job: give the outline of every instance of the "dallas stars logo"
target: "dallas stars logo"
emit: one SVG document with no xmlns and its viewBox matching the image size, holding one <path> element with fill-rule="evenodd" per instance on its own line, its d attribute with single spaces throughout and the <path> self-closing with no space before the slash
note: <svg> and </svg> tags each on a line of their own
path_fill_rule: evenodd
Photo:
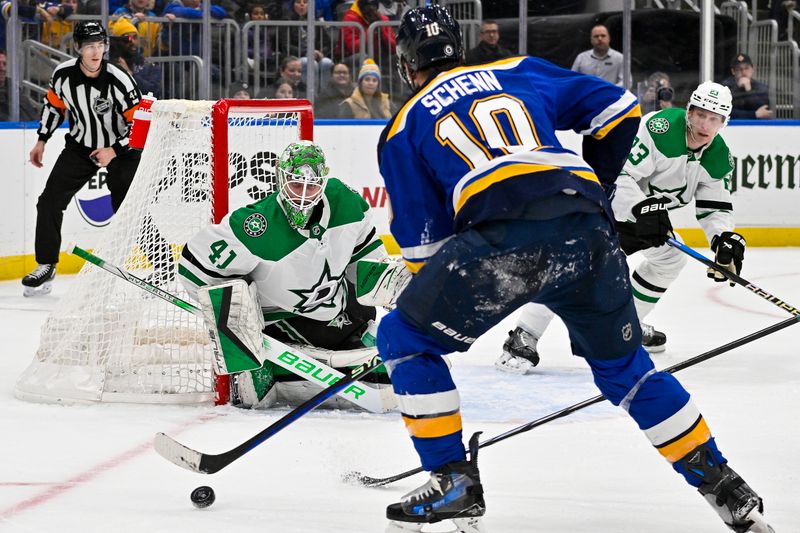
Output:
<svg viewBox="0 0 800 533">
<path fill-rule="evenodd" d="M 331 276 L 329 264 L 326 259 L 323 271 L 318 281 L 309 289 L 290 289 L 290 291 L 298 296 L 300 300 L 294 307 L 295 311 L 303 313 L 311 312 L 321 307 L 326 308 L 331 308 L 336 306 L 335 298 L 342 286 L 342 280 L 344 273 L 337 277 Z"/>
<path fill-rule="evenodd" d="M 258 237 L 264 234 L 267 228 L 267 220 L 261 213 L 254 213 L 246 218 L 243 224 L 243 228 L 246 234 L 252 237 Z"/>
<path fill-rule="evenodd" d="M 686 191 L 688 185 L 674 189 L 662 189 L 652 185 L 653 184 L 648 184 L 649 194 L 648 192 L 648 197 L 655 196 L 669 199 L 671 202 L 667 205 L 667 209 L 674 209 L 686 205 L 688 202 L 683 199 L 682 196 Z"/>
<path fill-rule="evenodd" d="M 648 121 L 648 129 L 655 134 L 662 134 L 666 133 L 669 129 L 670 125 L 667 119 L 662 117 L 657 117 Z"/>
</svg>

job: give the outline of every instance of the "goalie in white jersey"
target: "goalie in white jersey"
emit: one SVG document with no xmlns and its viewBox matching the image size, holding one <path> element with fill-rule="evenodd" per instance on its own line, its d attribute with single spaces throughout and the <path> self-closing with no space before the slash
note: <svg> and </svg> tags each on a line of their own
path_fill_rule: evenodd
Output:
<svg viewBox="0 0 800 533">
<path fill-rule="evenodd" d="M 263 317 L 243 311 L 236 316 L 251 317 L 240 329 L 254 331 L 260 345 L 260 330 L 278 340 L 325 349 L 333 352 L 363 348 L 362 338 L 376 317 L 375 306 L 359 304 L 355 296 L 356 269 L 360 260 L 383 260 L 387 253 L 372 221 L 368 205 L 358 194 L 336 178 L 329 178 L 324 154 L 320 147 L 306 140 L 288 145 L 277 163 L 278 190 L 260 201 L 233 211 L 218 224 L 209 225 L 192 238 L 184 247 L 178 270 L 180 279 L 193 297 L 203 304 L 202 290 L 237 278 L 250 282 L 250 290 L 234 290 L 232 306 L 259 307 Z M 283 393 L 286 401 L 301 401 L 306 383 L 267 361 L 260 369 L 233 375 L 232 403 L 248 407 L 268 407 Z M 385 372 L 373 379 L 389 384 Z M 308 390 L 315 394 L 319 389 L 310 386 Z M 283 385 L 273 388 L 274 381 Z"/>
<path fill-rule="evenodd" d="M 734 231 L 733 207 L 729 188 L 733 162 L 730 152 L 719 132 L 727 122 L 732 110 L 732 99 L 729 89 L 717 83 L 704 82 L 692 93 L 687 109 L 671 108 L 648 114 L 642 120 L 631 150 L 623 169 L 616 181 L 612 204 L 621 245 L 627 255 L 641 250 L 645 259 L 632 273 L 631 279 L 635 305 L 639 319 L 643 321 L 679 274 L 686 262 L 685 253 L 665 244 L 668 237 L 673 235 L 668 211 L 685 206 L 694 198 L 697 218 L 709 241 L 717 263 L 737 274 L 741 271 L 746 239 Z M 539 362 L 537 343 L 553 317 L 553 313 L 543 305 L 530 304 L 525 307 L 515 330 L 511 332 L 503 347 L 503 354 L 496 363 L 497 368 L 515 373 L 526 374 Z M 642 322 L 643 344 L 650 353 L 664 351 L 667 336 Z M 726 281 L 723 275 L 709 269 L 708 276 L 719 282 Z"/>
</svg>

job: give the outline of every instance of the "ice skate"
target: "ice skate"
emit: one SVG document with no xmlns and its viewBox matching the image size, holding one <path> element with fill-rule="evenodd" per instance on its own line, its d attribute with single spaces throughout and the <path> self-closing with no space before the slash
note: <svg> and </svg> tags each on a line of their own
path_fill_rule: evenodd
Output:
<svg viewBox="0 0 800 533">
<path fill-rule="evenodd" d="M 478 438 L 481 433 L 475 433 L 470 440 L 470 460 L 449 463 L 432 472 L 430 479 L 426 484 L 403 496 L 401 502 L 392 504 L 387 507 L 387 517 L 390 521 L 386 533 L 414 531 L 422 532 L 437 531 L 472 533 L 484 533 L 479 518 L 485 514 L 485 503 L 477 464 Z M 434 524 L 443 520 L 452 520 L 454 529 L 434 529 L 427 524 Z"/>
<path fill-rule="evenodd" d="M 641 323 L 642 337 L 642 345 L 648 353 L 660 353 L 665 351 L 667 338 L 665 334 L 657 330 L 649 324 Z"/>
<path fill-rule="evenodd" d="M 495 361 L 495 366 L 499 369 L 506 372 L 523 375 L 531 372 L 535 366 L 539 363 L 540 359 L 537 349 L 538 338 L 537 338 L 518 326 L 514 331 L 509 332 L 509 336 L 503 345 L 503 354 Z"/>
<path fill-rule="evenodd" d="M 774 533 L 774 529 L 767 523 L 763 515 L 763 501 L 747 484 L 739 475 L 726 464 L 718 464 L 713 453 L 706 445 L 701 445 L 686 456 L 682 461 L 686 469 L 703 480 L 698 490 L 715 510 L 729 528 L 737 533 Z"/>
<path fill-rule="evenodd" d="M 23 296 L 28 297 L 49 294 L 52 290 L 52 282 L 56 273 L 56 269 L 54 264 L 40 264 L 29 274 L 22 278 L 22 284 L 24 287 Z"/>
</svg>

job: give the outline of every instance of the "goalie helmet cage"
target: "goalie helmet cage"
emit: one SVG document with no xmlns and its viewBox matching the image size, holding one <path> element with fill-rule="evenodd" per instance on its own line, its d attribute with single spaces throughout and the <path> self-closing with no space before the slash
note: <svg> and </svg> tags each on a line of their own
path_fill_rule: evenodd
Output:
<svg viewBox="0 0 800 533">
<path fill-rule="evenodd" d="M 313 113 L 307 100 L 225 100 L 216 101 L 161 100 L 153 104 L 150 130 L 137 173 L 124 202 L 94 248 L 96 255 L 182 298 L 190 299 L 175 275 L 183 244 L 209 223 L 219 223 L 229 210 L 259 200 L 276 189 L 275 164 L 285 146 L 299 139 L 313 139 Z M 118 402 L 180 404 L 213 402 L 227 403 L 228 377 L 213 374 L 212 351 L 201 319 L 87 263 L 42 326 L 40 343 L 34 359 L 16 383 L 15 396 L 23 400 L 50 403 Z"/>
</svg>

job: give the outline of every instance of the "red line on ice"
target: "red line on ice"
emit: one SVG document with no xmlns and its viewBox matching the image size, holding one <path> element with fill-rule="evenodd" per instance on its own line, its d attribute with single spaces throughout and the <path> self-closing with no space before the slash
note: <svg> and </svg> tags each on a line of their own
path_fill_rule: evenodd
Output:
<svg viewBox="0 0 800 533">
<path fill-rule="evenodd" d="M 752 308 L 726 302 L 722 295 L 724 295 L 727 289 L 735 289 L 724 283 L 714 283 L 715 286 L 706 290 L 706 293 L 710 300 L 722 306 L 747 312 L 748 313 L 766 316 L 776 318 L 784 318 L 789 315 L 776 312 L 768 312 L 755 310 Z M 764 276 L 758 279 L 765 279 L 792 276 L 796 276 L 796 274 L 790 273 L 778 274 L 768 276 Z M 738 287 L 739 291 L 744 287 Z"/>
<path fill-rule="evenodd" d="M 39 506 L 60 495 L 83 484 L 93 480 L 100 475 L 119 466 L 137 457 L 153 447 L 152 438 L 147 441 L 121 454 L 95 466 L 63 482 L 48 483 L 52 487 L 38 494 L 4 509 L 0 510 L 0 522 L 31 508 Z M 223 415 L 219 413 L 211 413 L 185 424 L 174 431 L 175 435 L 181 433 L 191 428 Z M 13 481 L 1 485 L 14 485 Z M 36 482 L 28 485 L 35 486 Z"/>
</svg>

